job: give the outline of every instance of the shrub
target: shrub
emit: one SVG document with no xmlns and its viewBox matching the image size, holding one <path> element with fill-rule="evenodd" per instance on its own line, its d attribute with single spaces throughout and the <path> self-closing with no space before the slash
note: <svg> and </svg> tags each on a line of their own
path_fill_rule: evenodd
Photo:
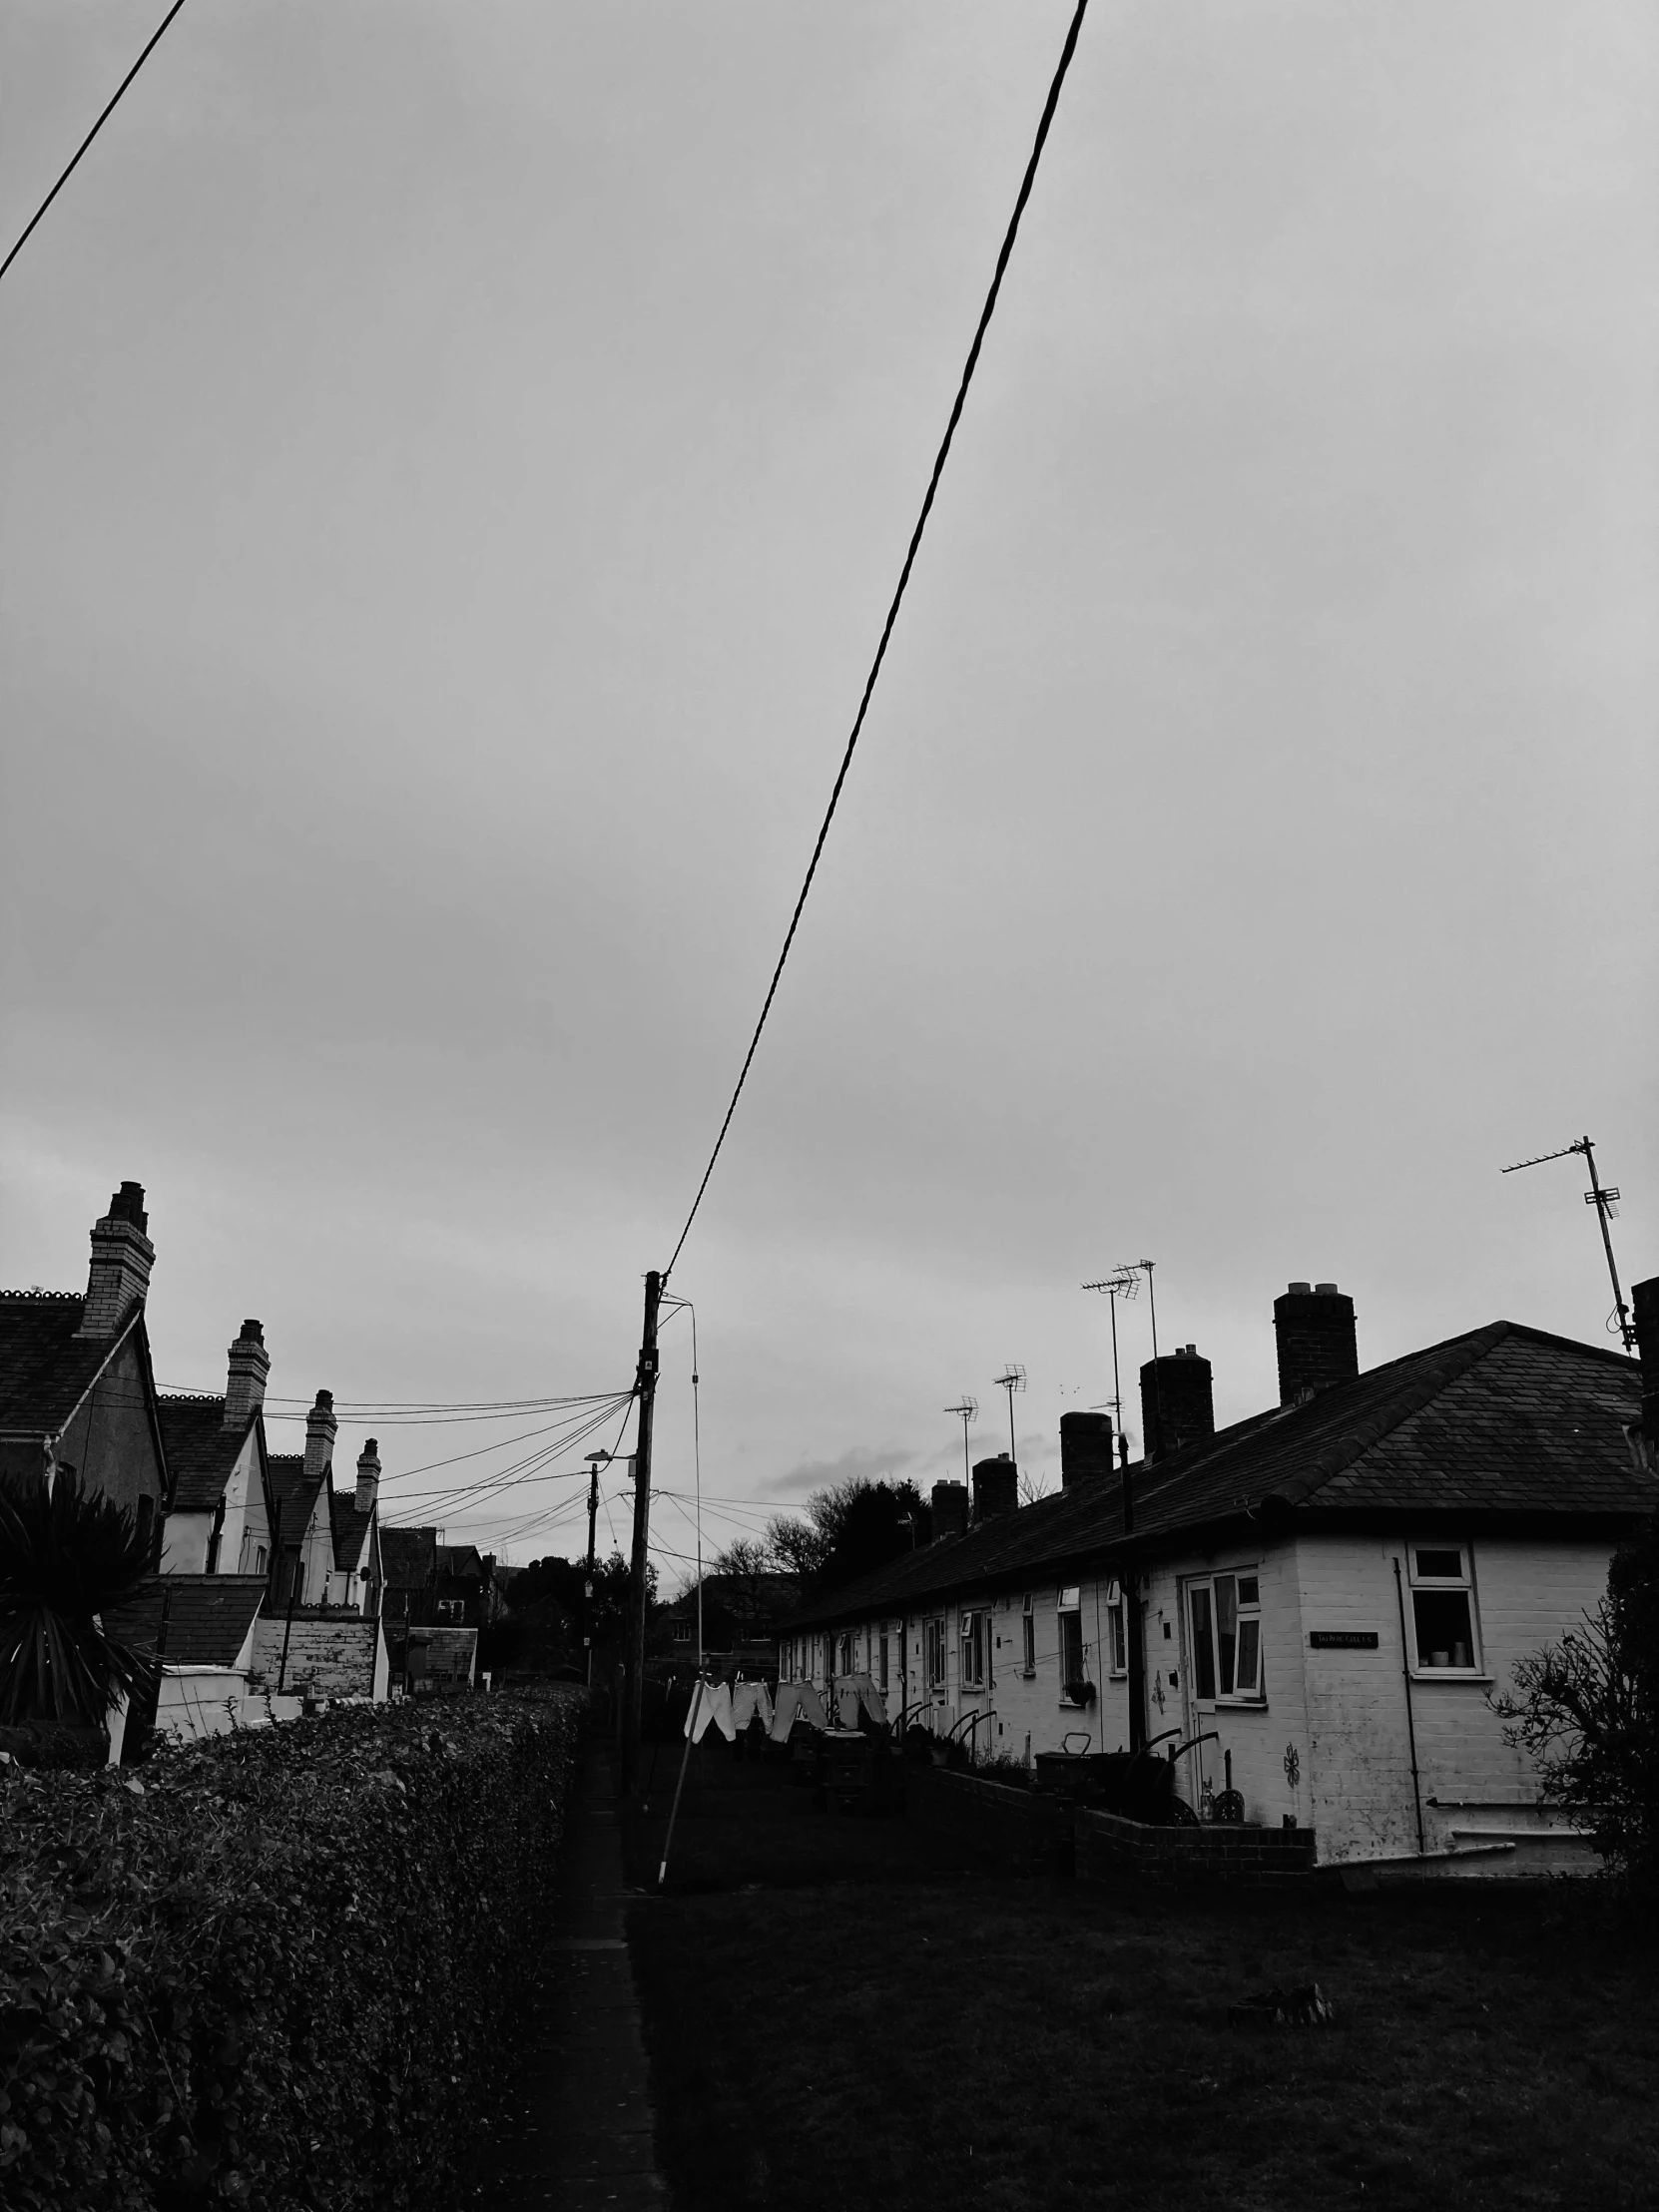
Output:
<svg viewBox="0 0 1659 2212">
<path fill-rule="evenodd" d="M 155 1689 L 153 1664 L 103 1633 L 98 1617 L 131 1597 L 160 1561 L 161 1532 L 141 1533 L 136 1517 L 100 1494 L 83 1492 L 74 1474 L 63 1471 L 49 1490 L 43 1480 L 0 1489 L 0 1724 L 39 1719 L 99 1728 L 120 1694 L 142 1703 Z"/>
<path fill-rule="evenodd" d="M 0 1772 L 0 2198 L 14 2212 L 163 2212 L 228 2203 L 268 2212 L 307 2207 L 353 2212 L 446 2202 L 474 2112 L 499 2064 L 499 2036 L 531 1962 L 550 1862 L 561 1832 L 582 1697 L 553 1693 L 360 1708 L 161 1751 L 141 1774 Z"/>
<path fill-rule="evenodd" d="M 1543 1796 L 1587 1823 L 1596 1852 L 1650 1901 L 1659 1898 L 1659 1525 L 1656 1519 L 1639 1538 L 1618 1548 L 1610 1563 L 1607 1592 L 1582 1627 L 1516 1665 L 1513 1692 L 1493 1702 L 1506 1723 L 1506 1740 L 1529 1751 L 1538 1765 Z"/>
</svg>

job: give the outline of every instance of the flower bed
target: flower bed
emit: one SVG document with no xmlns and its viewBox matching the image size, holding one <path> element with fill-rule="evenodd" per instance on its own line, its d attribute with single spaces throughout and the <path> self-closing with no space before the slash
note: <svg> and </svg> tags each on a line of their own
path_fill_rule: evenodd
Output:
<svg viewBox="0 0 1659 2212">
<path fill-rule="evenodd" d="M 499 2035 L 529 1964 L 573 1765 L 583 1693 L 560 1692 L 334 1710 L 323 1717 L 164 1751 L 139 1771 L 40 1773 L 0 1767 L 0 2200 L 16 2212 L 158 2212 L 230 2203 L 270 2212 L 327 2205 L 330 2212 L 444 2204 L 486 2083 L 500 2070 Z"/>
</svg>

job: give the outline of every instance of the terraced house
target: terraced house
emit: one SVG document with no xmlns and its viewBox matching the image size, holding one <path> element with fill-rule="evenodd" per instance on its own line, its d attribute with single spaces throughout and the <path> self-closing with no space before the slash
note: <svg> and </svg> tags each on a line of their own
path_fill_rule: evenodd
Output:
<svg viewBox="0 0 1659 2212">
<path fill-rule="evenodd" d="M 1540 1801 L 1535 1771 L 1508 1745 L 1489 1698 L 1507 1686 L 1517 1661 L 1575 1626 L 1602 1595 L 1611 1549 L 1659 1506 L 1659 1480 L 1642 1440 L 1642 1370 L 1626 1356 L 1501 1321 L 1361 1374 L 1353 1302 L 1333 1285 L 1294 1284 L 1275 1304 L 1281 1402 L 1216 1434 L 1209 1366 L 1191 1346 L 1141 1371 L 1145 1459 L 1115 1467 L 1108 1417 L 1071 1413 L 1061 1420 L 1062 1492 L 1020 1508 L 1010 1460 L 980 1462 L 971 1503 L 961 1483 L 934 1487 L 934 1542 L 804 1610 L 786 1628 L 782 1671 L 827 1687 L 848 1673 L 872 1675 L 894 1723 L 961 1738 L 976 1757 L 1153 1746 L 1175 1754 L 1174 1790 L 1193 1813 L 1231 1787 L 1248 1821 L 1311 1831 L 1318 1864 L 1418 1861 L 1441 1873 L 1557 1872 L 1588 1864 L 1587 1845 Z"/>
</svg>

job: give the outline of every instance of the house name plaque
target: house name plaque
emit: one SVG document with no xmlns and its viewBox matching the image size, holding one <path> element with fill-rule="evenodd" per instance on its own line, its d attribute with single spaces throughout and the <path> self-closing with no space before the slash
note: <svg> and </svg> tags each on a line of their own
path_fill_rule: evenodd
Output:
<svg viewBox="0 0 1659 2212">
<path fill-rule="evenodd" d="M 1310 1634 L 1310 1645 L 1312 1649 L 1347 1650 L 1376 1650 L 1380 1648 L 1379 1632 L 1373 1631 L 1343 1630 L 1312 1630 Z"/>
</svg>

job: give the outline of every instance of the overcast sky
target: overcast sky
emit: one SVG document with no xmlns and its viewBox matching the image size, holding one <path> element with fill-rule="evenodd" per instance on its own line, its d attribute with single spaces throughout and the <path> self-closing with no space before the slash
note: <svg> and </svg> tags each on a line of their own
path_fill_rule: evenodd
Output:
<svg viewBox="0 0 1659 2212">
<path fill-rule="evenodd" d="M 817 828 L 1070 14 L 1069 2 L 641 6 L 414 0 L 192 0 L 0 288 L 0 732 L 4 732 L 4 1281 L 81 1288 L 89 1227 L 122 1177 L 146 1184 L 158 1255 L 149 1318 L 163 1383 L 217 1389 L 239 1321 L 265 1320 L 276 1393 L 491 1401 L 628 1386 L 645 1269 L 666 1263 L 723 1111 Z M 1610 1298 L 1577 1160 L 1501 1180 L 1500 1166 L 1590 1132 L 1628 1203 L 1616 1230 L 1627 1281 L 1659 1269 L 1655 720 L 1659 567 L 1659 20 L 1643 0 L 1390 0 L 1390 5 L 1094 3 L 913 585 L 771 1028 L 674 1288 L 698 1303 L 705 1488 L 772 1503 L 851 1467 L 934 1478 L 960 1467 L 959 1391 L 985 1403 L 975 1447 L 1005 1444 L 999 1364 L 1024 1362 L 1020 1458 L 1055 1479 L 1059 1412 L 1111 1394 L 1106 1306 L 1077 1287 L 1121 1260 L 1156 1259 L 1160 1339 L 1209 1354 L 1223 1420 L 1273 1400 L 1272 1299 L 1292 1276 L 1337 1280 L 1356 1297 L 1367 1366 L 1502 1315 L 1601 1343 Z M 163 12 L 162 0 L 13 0 L 0 18 L 0 250 L 10 243 Z M 407 1506 L 521 1559 L 581 1541 L 562 1477 L 468 1519 L 437 1499 Z M 689 1330 L 666 1336 L 659 1479 L 691 1489 Z M 380 1425 L 389 1492 L 425 1493 L 457 1433 Z M 1126 1375 L 1147 1355 L 1145 1302 L 1126 1316 Z M 656 1521 L 670 1554 L 693 1546 L 668 1500 Z"/>
</svg>

